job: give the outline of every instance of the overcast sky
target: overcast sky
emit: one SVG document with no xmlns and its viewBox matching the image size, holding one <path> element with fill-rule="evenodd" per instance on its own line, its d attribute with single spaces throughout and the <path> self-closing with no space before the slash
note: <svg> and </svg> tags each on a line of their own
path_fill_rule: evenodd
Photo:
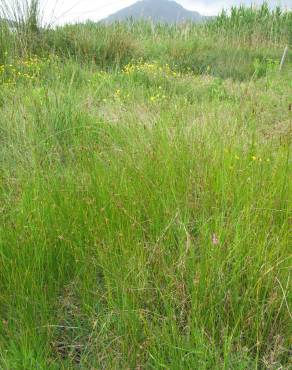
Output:
<svg viewBox="0 0 292 370">
<path fill-rule="evenodd" d="M 83 21 L 88 19 L 99 20 L 125 7 L 135 3 L 138 0 L 41 0 L 43 5 L 44 13 L 44 18 L 47 23 L 51 18 L 54 24 L 61 24 L 69 22 Z M 232 5 L 247 4 L 261 4 L 263 0 L 180 0 L 175 0 L 187 9 L 197 11 L 204 15 L 216 15 L 224 8 L 228 8 Z M 285 8 L 292 9 L 292 0 L 271 0 L 267 2 L 272 6 L 279 5 Z"/>
</svg>

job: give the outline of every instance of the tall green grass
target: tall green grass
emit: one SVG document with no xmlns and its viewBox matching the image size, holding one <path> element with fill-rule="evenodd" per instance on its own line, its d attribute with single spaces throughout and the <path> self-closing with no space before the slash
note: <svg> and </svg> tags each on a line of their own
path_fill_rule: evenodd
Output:
<svg viewBox="0 0 292 370">
<path fill-rule="evenodd" d="M 212 74 L 223 78 L 248 79 L 254 74 L 254 62 L 259 59 L 265 66 L 271 60 L 279 60 L 285 46 L 291 44 L 291 33 L 292 25 L 291 11 L 271 10 L 265 3 L 259 8 L 248 7 L 232 8 L 230 16 L 224 12 L 216 18 L 204 24 L 197 25 L 192 23 L 170 25 L 154 24 L 145 21 L 137 22 L 130 21 L 113 24 L 109 26 L 103 23 L 90 22 L 53 28 L 45 25 L 42 19 L 42 15 L 38 1 L 29 1 L 15 0 L 14 7 L 8 6 L 9 2 L 2 0 L 1 16 L 12 20 L 17 32 L 7 32 L 7 27 L 0 27 L 1 41 L 0 57 L 9 48 L 11 57 L 39 55 L 43 57 L 54 54 L 64 59 L 73 59 L 83 64 L 94 64 L 103 69 L 110 69 L 121 68 L 131 61 L 158 61 L 162 64 L 167 63 L 179 71 L 191 70 L 198 74 L 205 73 L 207 69 Z"/>
<path fill-rule="evenodd" d="M 266 43 L 277 44 L 285 42 L 288 44 L 292 44 L 292 15 L 291 11 L 283 11 L 280 7 L 276 7 L 274 10 L 270 10 L 267 2 L 258 7 L 247 7 L 243 6 L 237 7 L 232 7 L 230 15 L 224 11 L 212 22 L 210 22 L 207 26 L 211 32 L 219 32 L 228 39 L 233 39 L 237 40 L 239 35 L 242 40 L 248 44 L 253 44 L 256 46 L 262 43 Z"/>
<path fill-rule="evenodd" d="M 277 67 L 281 47 L 270 48 L 262 41 L 262 48 L 276 54 L 271 59 L 260 59 L 268 51 L 254 51 L 253 47 L 239 41 L 242 64 L 235 72 L 223 61 L 235 57 L 227 46 L 220 52 L 213 31 L 198 29 L 198 40 L 184 39 L 179 31 L 158 26 L 155 35 L 132 34 L 129 25 L 98 26 L 87 24 L 39 32 L 43 48 L 37 58 L 27 49 L 25 59 L 7 42 L 0 74 L 0 368 L 9 369 L 289 369 L 291 354 L 291 221 L 292 204 L 291 119 L 291 67 L 289 60 L 280 74 Z M 202 50 L 209 53 L 208 63 L 201 55 L 200 72 L 194 69 L 188 56 Z M 118 53 L 120 39 L 128 42 L 123 55 Z M 176 32 L 175 47 L 169 41 L 168 30 Z M 132 29 L 148 28 L 148 24 L 134 24 Z M 201 39 L 200 32 L 210 32 L 206 40 Z M 155 36 L 157 42 L 155 48 L 150 44 Z M 109 49 L 109 39 L 117 46 Z M 143 37 L 143 44 L 135 43 Z M 250 62 L 251 70 L 245 71 Z"/>
<path fill-rule="evenodd" d="M 0 20 L 3 19 L 0 23 L 0 36 L 2 40 L 0 48 L 2 51 L 8 48 L 13 57 L 21 56 L 25 56 L 29 54 L 36 54 L 43 46 L 41 33 L 42 27 L 42 17 L 39 0 L 0 0 Z"/>
</svg>

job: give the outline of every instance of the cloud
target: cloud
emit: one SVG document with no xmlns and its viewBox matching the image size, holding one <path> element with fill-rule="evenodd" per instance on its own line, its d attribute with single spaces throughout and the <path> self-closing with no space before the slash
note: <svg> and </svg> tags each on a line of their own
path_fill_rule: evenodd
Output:
<svg viewBox="0 0 292 370">
<path fill-rule="evenodd" d="M 230 0 L 231 1 L 206 1 L 200 0 L 196 1 L 186 0 L 182 0 L 178 2 L 186 8 L 190 10 L 198 11 L 200 13 L 204 15 L 215 15 L 219 13 L 223 8 L 227 8 L 231 5 L 233 5 L 234 1 Z"/>
<path fill-rule="evenodd" d="M 90 19 L 97 21 L 127 6 L 134 4 L 138 0 L 41 0 L 42 6 L 44 10 L 44 18 L 45 22 L 56 24 L 61 24 L 69 22 L 78 22 Z M 223 8 L 227 9 L 234 5 L 247 4 L 245 5 L 256 4 L 261 4 L 262 0 L 198 0 L 175 0 L 187 9 L 197 11 L 204 15 L 217 15 Z M 291 9 L 292 7 L 292 0 L 270 0 L 268 2 L 272 7 L 278 5 Z"/>
<path fill-rule="evenodd" d="M 244 4 L 245 5 L 259 5 L 263 3 L 263 0 L 224 0 L 226 1 L 218 0 L 178 0 L 178 2 L 186 8 L 192 10 L 194 10 L 206 15 L 215 15 L 219 13 L 223 9 L 227 9 L 231 7 L 231 6 Z M 280 6 L 284 8 L 291 9 L 292 7 L 292 0 L 269 0 L 268 3 L 271 7 Z"/>
<path fill-rule="evenodd" d="M 119 10 L 136 2 L 135 0 L 65 0 L 41 0 L 42 8 L 44 13 L 44 17 L 45 21 L 60 24 L 68 22 L 75 22 L 84 21 L 90 19 L 95 20 L 99 20 Z"/>
</svg>

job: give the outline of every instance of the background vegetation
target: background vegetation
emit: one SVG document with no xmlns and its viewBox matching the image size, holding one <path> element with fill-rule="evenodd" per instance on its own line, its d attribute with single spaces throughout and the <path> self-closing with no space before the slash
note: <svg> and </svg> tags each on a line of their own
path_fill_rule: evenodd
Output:
<svg viewBox="0 0 292 370">
<path fill-rule="evenodd" d="M 108 26 L 91 23 L 53 28 L 41 27 L 37 5 L 19 10 L 16 17 L 7 16 L 9 9 L 2 5 L 2 14 L 16 23 L 2 20 L 0 30 L 0 292 L 0 367 L 4 369 L 264 369 L 288 369 L 291 365 L 291 245 L 292 197 L 291 180 L 292 86 L 291 51 L 281 72 L 279 64 L 285 45 L 291 45 L 291 12 L 271 11 L 265 5 L 259 9 L 237 8 L 205 25 L 153 25 L 149 23 L 125 23 Z"/>
</svg>

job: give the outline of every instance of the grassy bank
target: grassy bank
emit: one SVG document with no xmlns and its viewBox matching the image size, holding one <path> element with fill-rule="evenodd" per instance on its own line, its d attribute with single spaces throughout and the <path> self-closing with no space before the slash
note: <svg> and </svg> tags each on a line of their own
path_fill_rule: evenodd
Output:
<svg viewBox="0 0 292 370">
<path fill-rule="evenodd" d="M 6 48 L 1 48 L 2 62 L 0 70 L 0 287 L 0 368 L 7 369 L 267 369 L 289 368 L 291 355 L 291 211 L 292 199 L 291 124 L 291 62 L 289 58 L 279 74 L 279 59 L 290 37 L 283 20 L 279 27 L 279 38 L 262 37 L 265 29 L 257 21 L 253 39 L 245 37 L 245 21 L 238 26 L 238 37 L 229 30 L 232 18 L 220 19 L 206 26 L 193 26 L 183 34 L 179 29 L 145 24 L 98 26 L 89 24 L 31 33 L 43 48 L 19 50 L 15 35 L 6 29 Z"/>
<path fill-rule="evenodd" d="M 140 60 L 150 63 L 158 61 L 161 65 L 169 64 L 174 71 L 181 72 L 191 71 L 197 74 L 208 73 L 218 77 L 242 80 L 251 78 L 255 71 L 255 61 L 259 61 L 261 65 L 259 73 L 262 77 L 269 66 L 270 61 L 279 61 L 286 45 L 292 45 L 292 13 L 281 11 L 279 7 L 271 12 L 266 4 L 259 8 L 233 8 L 229 17 L 223 12 L 218 18 L 201 25 L 188 23 L 175 25 L 152 24 L 148 22 L 137 22 L 115 23 L 109 26 L 103 23 L 88 22 L 83 24 L 66 25 L 53 28 L 44 26 L 41 17 L 41 11 L 35 0 L 31 1 L 31 6 L 27 5 L 28 10 L 23 9 L 20 5 L 24 0 L 15 0 L 21 10 L 7 10 L 2 4 L 2 16 L 13 20 L 13 32 L 9 32 L 8 22 L 0 22 L 0 38 L 1 42 L 0 63 L 8 63 L 20 57 L 25 58 L 35 56 L 43 58 L 53 54 L 65 60 L 69 59 L 85 65 L 94 65 L 102 69 L 113 70 L 123 67 L 130 62 Z M 291 63 L 291 51 L 288 57 Z M 1 1 L 6 4 L 6 0 Z"/>
</svg>

